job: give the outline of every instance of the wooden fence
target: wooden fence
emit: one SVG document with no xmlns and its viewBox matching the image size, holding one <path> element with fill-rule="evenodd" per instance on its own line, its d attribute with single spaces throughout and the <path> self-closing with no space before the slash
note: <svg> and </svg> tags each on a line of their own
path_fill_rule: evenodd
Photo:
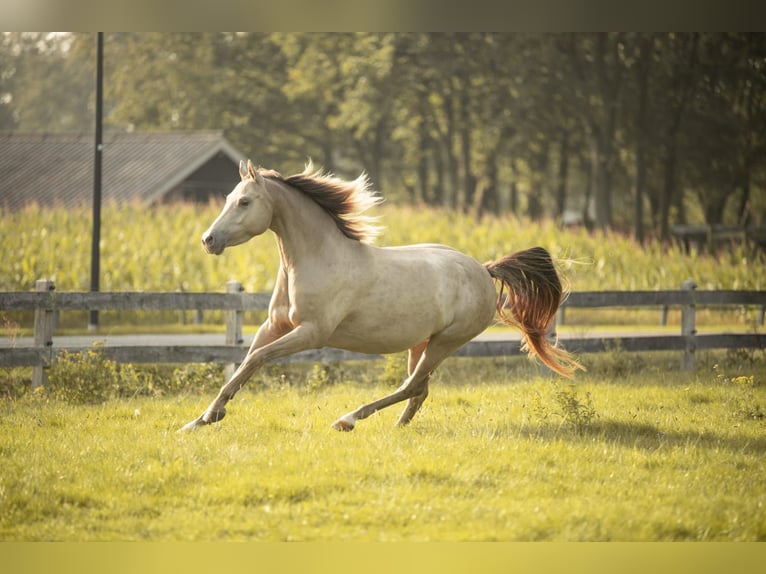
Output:
<svg viewBox="0 0 766 574">
<path fill-rule="evenodd" d="M 222 345 L 185 345 L 105 346 L 101 348 L 105 358 L 119 362 L 140 363 L 166 363 L 213 362 L 232 364 L 242 361 L 245 351 L 242 329 L 244 311 L 267 310 L 270 293 L 244 293 L 240 283 L 233 281 L 227 283 L 227 293 L 149 292 L 56 292 L 52 280 L 38 280 L 34 292 L 0 292 L 0 311 L 35 310 L 33 346 L 0 347 L 0 367 L 33 366 L 33 387 L 46 384 L 46 370 L 61 352 L 83 352 L 93 347 L 55 347 L 53 341 L 54 314 L 60 310 L 224 310 L 226 314 L 226 334 Z M 564 347 L 576 353 L 595 353 L 617 348 L 628 351 L 678 350 L 681 354 L 681 369 L 693 370 L 696 350 L 730 348 L 766 348 L 766 334 L 756 332 L 752 333 L 699 335 L 696 329 L 696 307 L 701 306 L 759 306 L 759 324 L 763 325 L 766 306 L 766 291 L 697 291 L 693 282 L 687 280 L 679 290 L 618 292 L 610 291 L 576 292 L 571 294 L 560 310 L 558 324 L 563 324 L 566 310 L 570 308 L 637 307 L 657 307 L 665 310 L 669 307 L 681 307 L 681 332 L 677 335 L 597 338 L 593 337 L 570 338 L 560 341 Z M 517 355 L 521 353 L 518 340 L 472 340 L 457 352 L 457 356 L 482 357 Z M 297 354 L 287 359 L 293 361 L 336 361 L 379 357 L 326 348 Z"/>
</svg>

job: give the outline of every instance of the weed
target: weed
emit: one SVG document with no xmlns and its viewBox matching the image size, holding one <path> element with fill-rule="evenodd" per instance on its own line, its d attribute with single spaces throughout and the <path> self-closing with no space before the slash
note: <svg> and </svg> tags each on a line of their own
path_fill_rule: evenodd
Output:
<svg viewBox="0 0 766 574">
<path fill-rule="evenodd" d="M 746 365 L 751 368 L 766 358 L 766 352 L 762 349 L 755 349 L 740 348 L 736 349 L 727 349 L 725 354 L 719 365 L 729 368 L 733 367 L 740 368 Z"/>
<path fill-rule="evenodd" d="M 158 397 L 181 392 L 205 392 L 219 383 L 222 377 L 223 366 L 215 364 L 188 364 L 174 370 L 170 373 L 168 368 L 137 367 L 129 363 L 121 364 L 106 358 L 103 349 L 98 344 L 86 352 L 73 353 L 65 351 L 60 354 L 48 373 L 50 384 L 49 390 L 52 398 L 74 404 L 101 404 L 113 398 L 143 396 Z"/>
<path fill-rule="evenodd" d="M 554 383 L 552 400 L 556 407 L 552 409 L 547 406 L 541 392 L 536 392 L 532 399 L 531 404 L 532 417 L 542 423 L 546 423 L 552 416 L 559 417 L 562 425 L 574 430 L 580 435 L 598 416 L 593 404 L 590 392 L 586 392 L 584 398 L 580 397 L 576 386 L 573 382 L 565 385 Z"/>
<path fill-rule="evenodd" d="M 112 398 L 120 396 L 120 389 L 135 388 L 138 378 L 137 373 L 131 364 L 120 365 L 113 361 L 104 358 L 102 349 L 95 345 L 94 348 L 81 353 L 62 352 L 55 363 L 51 367 L 48 374 L 51 394 L 54 398 L 73 404 L 103 403 Z"/>
<path fill-rule="evenodd" d="M 559 408 L 559 414 L 564 422 L 581 434 L 597 417 L 597 414 L 592 404 L 592 400 L 590 392 L 586 392 L 583 400 L 578 395 L 577 387 L 574 383 L 570 383 L 565 386 L 559 386 L 554 394 L 554 399 Z"/>
<path fill-rule="evenodd" d="M 2 317 L 5 334 L 9 342 L 9 347 L 14 348 L 16 345 L 16 340 L 20 332 L 20 327 L 19 323 L 10 318 L 6 313 L 2 313 Z"/>
<path fill-rule="evenodd" d="M 605 341 L 606 351 L 600 355 L 599 360 L 596 364 L 594 372 L 612 378 L 617 378 L 626 376 L 627 374 L 641 370 L 644 366 L 643 360 L 639 355 L 626 352 L 623 348 L 619 340 L 613 342 L 609 341 Z"/>
<path fill-rule="evenodd" d="M 730 402 L 733 414 L 736 418 L 748 420 L 762 420 L 766 418 L 766 414 L 756 395 L 756 389 L 761 383 L 752 375 L 735 374 L 730 376 L 724 373 L 724 369 L 717 363 L 713 365 L 716 380 L 730 388 L 734 389 L 730 397 Z"/>
<path fill-rule="evenodd" d="M 315 391 L 324 387 L 331 383 L 333 378 L 330 365 L 328 364 L 315 363 L 313 366 L 311 371 L 307 378 L 306 386 L 309 391 Z"/>
<path fill-rule="evenodd" d="M 30 390 L 32 377 L 31 372 L 31 368 L 12 368 L 0 369 L 0 397 L 4 399 L 16 399 L 22 397 Z"/>
<path fill-rule="evenodd" d="M 203 393 L 222 384 L 224 369 L 223 365 L 212 363 L 189 363 L 177 368 L 173 371 L 171 384 L 165 386 L 165 391 L 173 391 Z"/>
<path fill-rule="evenodd" d="M 397 353 L 384 356 L 386 357 L 379 363 L 377 375 L 377 380 L 388 387 L 399 387 L 408 375 L 408 357 L 406 353 Z"/>
<path fill-rule="evenodd" d="M 532 418 L 542 423 L 547 422 L 550 414 L 549 409 L 545 405 L 541 394 L 538 390 L 532 398 L 531 404 Z"/>
</svg>

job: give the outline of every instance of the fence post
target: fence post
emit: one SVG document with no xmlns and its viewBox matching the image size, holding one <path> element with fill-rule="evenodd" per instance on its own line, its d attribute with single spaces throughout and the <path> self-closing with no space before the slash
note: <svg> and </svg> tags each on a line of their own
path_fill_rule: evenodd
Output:
<svg viewBox="0 0 766 574">
<path fill-rule="evenodd" d="M 43 347 L 52 348 L 52 340 L 54 313 L 53 309 L 39 307 L 35 309 L 34 328 L 34 345 L 38 348 Z M 33 367 L 32 380 L 31 386 L 32 390 L 42 386 L 47 388 L 48 382 L 46 370 L 49 366 L 42 361 Z M 41 279 L 36 281 L 35 288 L 35 292 L 49 292 L 55 289 L 53 281 L 46 279 Z"/>
<path fill-rule="evenodd" d="M 242 334 L 244 310 L 226 310 L 226 332 L 225 345 L 239 345 L 243 343 L 243 332 Z M 244 289 L 241 283 L 235 280 L 229 280 L 226 285 L 227 293 L 241 293 Z M 227 379 L 231 377 L 237 365 L 235 364 L 226 364 L 224 371 Z"/>
<path fill-rule="evenodd" d="M 682 305 L 681 310 L 681 319 L 682 335 L 685 346 L 681 360 L 681 371 L 690 371 L 694 370 L 695 364 L 696 338 L 696 312 L 693 293 L 697 286 L 693 279 L 688 279 L 681 284 L 681 289 L 690 292 L 691 303 Z"/>
</svg>

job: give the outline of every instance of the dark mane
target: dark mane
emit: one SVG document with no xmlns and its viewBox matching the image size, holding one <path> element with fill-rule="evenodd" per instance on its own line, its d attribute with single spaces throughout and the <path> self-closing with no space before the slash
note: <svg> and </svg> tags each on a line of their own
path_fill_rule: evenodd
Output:
<svg viewBox="0 0 766 574">
<path fill-rule="evenodd" d="M 364 214 L 366 210 L 380 203 L 382 198 L 370 189 L 370 184 L 366 174 L 362 173 L 356 180 L 346 181 L 319 170 L 313 172 L 313 164 L 309 162 L 303 172 L 285 177 L 276 171 L 258 168 L 259 173 L 263 176 L 286 184 L 300 191 L 322 207 L 334 220 L 339 229 L 349 238 L 364 242 L 371 242 L 380 232 L 380 228 L 374 224 L 376 218 Z"/>
</svg>

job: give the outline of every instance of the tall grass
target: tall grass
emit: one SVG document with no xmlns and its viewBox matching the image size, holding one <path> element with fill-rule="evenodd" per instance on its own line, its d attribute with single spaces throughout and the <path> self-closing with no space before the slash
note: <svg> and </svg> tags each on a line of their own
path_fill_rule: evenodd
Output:
<svg viewBox="0 0 766 574">
<path fill-rule="evenodd" d="M 553 221 L 533 222 L 507 217 L 485 217 L 478 221 L 467 215 L 449 211 L 387 205 L 378 209 L 385 231 L 378 244 L 387 245 L 429 242 L 447 243 L 483 262 L 536 244 L 547 248 L 557 257 L 575 262 L 565 268 L 575 290 L 605 289 L 624 290 L 647 289 L 674 289 L 691 276 L 701 289 L 766 289 L 766 255 L 742 245 L 717 255 L 696 253 L 685 255 L 680 247 L 653 242 L 641 247 L 632 240 L 616 233 L 590 233 L 584 230 L 561 230 Z M 267 291 L 272 288 L 279 259 L 271 237 L 256 238 L 247 245 L 226 251 L 219 259 L 205 254 L 199 244 L 200 235 L 216 216 L 221 206 L 183 204 L 146 209 L 136 206 L 106 206 L 102 213 L 101 288 L 106 291 L 152 290 L 223 291 L 228 280 L 240 280 L 247 291 Z M 90 289 L 90 212 L 86 209 L 63 210 L 31 207 L 19 212 L 0 212 L 0 242 L 4 255 L 0 260 L 0 290 L 31 290 L 38 278 L 52 278 L 61 291 L 81 291 Z"/>
</svg>

